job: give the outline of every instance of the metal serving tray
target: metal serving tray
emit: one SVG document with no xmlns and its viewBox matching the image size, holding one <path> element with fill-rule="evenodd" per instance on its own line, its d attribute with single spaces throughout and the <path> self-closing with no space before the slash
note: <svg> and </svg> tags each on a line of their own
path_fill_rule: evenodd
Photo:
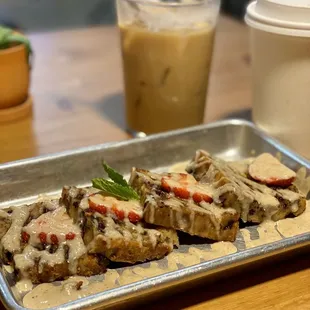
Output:
<svg viewBox="0 0 310 310">
<path fill-rule="evenodd" d="M 214 155 L 227 160 L 238 160 L 264 152 L 281 153 L 283 163 L 295 170 L 305 166 L 309 174 L 310 162 L 285 147 L 256 128 L 252 123 L 241 120 L 226 120 L 211 124 L 199 126 L 122 142 L 103 144 L 30 159 L 23 160 L 0 165 L 0 208 L 31 202 L 35 200 L 39 194 L 55 194 L 59 193 L 63 185 L 85 186 L 90 184 L 91 178 L 102 175 L 101 161 L 103 157 L 112 166 L 124 174 L 128 174 L 132 166 L 153 170 L 164 170 L 173 164 L 191 159 L 197 149 L 205 149 Z M 176 264 L 178 269 L 165 271 L 167 257 L 155 263 L 157 267 L 162 269 L 159 275 L 150 277 L 146 276 L 134 283 L 123 285 L 82 298 L 50 309 L 95 309 L 101 307 L 107 307 L 126 302 L 144 299 L 157 293 L 161 293 L 167 288 L 177 287 L 183 284 L 204 278 L 208 278 L 224 271 L 282 253 L 288 253 L 292 250 L 310 245 L 310 227 L 309 232 L 297 233 L 296 236 L 286 237 L 282 235 L 274 240 L 258 242 L 256 246 L 247 247 L 244 238 L 245 234 L 240 233 L 234 244 L 236 251 L 232 254 L 216 257 L 210 260 L 202 259 L 198 262 L 182 264 Z M 1 300 L 8 309 L 26 309 L 15 298 L 3 271 L 0 275 L 0 288 Z M 182 244 L 176 253 L 186 253 L 191 246 L 205 253 L 213 250 L 209 243 L 200 244 Z M 256 226 L 251 226 L 243 232 L 248 234 L 250 239 L 259 239 Z M 140 270 L 151 268 L 150 263 L 139 264 Z M 124 268 L 120 268 L 117 272 L 121 274 Z M 105 281 L 103 275 L 101 281 Z"/>
</svg>

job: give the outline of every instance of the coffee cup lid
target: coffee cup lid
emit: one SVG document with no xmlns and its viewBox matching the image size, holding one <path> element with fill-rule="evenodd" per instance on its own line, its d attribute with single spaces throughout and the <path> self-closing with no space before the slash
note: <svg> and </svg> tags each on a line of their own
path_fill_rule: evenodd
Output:
<svg viewBox="0 0 310 310">
<path fill-rule="evenodd" d="M 310 0 L 258 0 L 250 3 L 247 8 L 246 12 L 245 21 L 249 26 L 270 32 L 295 36 L 303 36 L 310 37 Z"/>
</svg>

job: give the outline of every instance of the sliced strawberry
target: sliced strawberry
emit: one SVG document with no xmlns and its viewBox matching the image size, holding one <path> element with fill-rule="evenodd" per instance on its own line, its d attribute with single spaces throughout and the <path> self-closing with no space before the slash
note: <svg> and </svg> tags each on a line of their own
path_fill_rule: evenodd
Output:
<svg viewBox="0 0 310 310">
<path fill-rule="evenodd" d="M 89 198 L 89 210 L 98 212 L 105 215 L 110 215 L 115 218 L 116 217 L 120 221 L 124 221 L 125 218 L 127 218 L 134 223 L 138 221 L 142 218 L 143 214 L 143 209 L 141 205 L 138 201 L 125 201 L 117 200 L 116 198 L 108 196 L 102 196 L 100 193 L 94 196 Z"/>
<path fill-rule="evenodd" d="M 173 174 L 166 176 L 161 179 L 161 185 L 164 190 L 168 192 L 173 192 L 176 197 L 183 199 L 188 199 L 192 196 L 195 203 L 199 203 L 203 201 L 210 203 L 214 200 L 210 196 L 202 191 L 205 189 L 200 185 L 198 183 L 191 175 L 181 173 L 179 174 Z"/>
<path fill-rule="evenodd" d="M 119 210 L 115 205 L 113 206 L 112 207 L 112 211 L 116 216 L 119 219 L 117 220 L 123 221 L 125 217 L 125 214 L 123 210 Z"/>
<path fill-rule="evenodd" d="M 285 179 L 271 178 L 267 179 L 262 182 L 263 183 L 270 186 L 283 187 L 288 187 L 292 184 L 295 179 L 295 177 L 291 177 L 293 178 Z M 261 182 L 258 178 L 257 181 Z"/>
<path fill-rule="evenodd" d="M 88 200 L 89 202 L 89 206 L 91 210 L 92 208 L 92 210 L 104 215 L 107 213 L 107 208 L 102 204 L 97 204 L 90 199 Z"/>
<path fill-rule="evenodd" d="M 47 234 L 43 232 L 40 232 L 39 235 L 40 242 L 43 244 L 46 244 L 47 242 Z"/>
<path fill-rule="evenodd" d="M 171 192 L 171 188 L 168 183 L 167 178 L 163 177 L 161 180 L 161 186 L 163 189 L 164 190 L 168 192 Z"/>
<path fill-rule="evenodd" d="M 178 197 L 184 199 L 189 199 L 190 195 L 189 189 L 188 191 L 185 187 L 175 187 L 174 186 L 173 191 L 176 197 Z"/>
<path fill-rule="evenodd" d="M 195 192 L 192 197 L 194 201 L 194 202 L 199 203 L 203 201 L 207 202 L 208 203 L 212 203 L 213 200 L 212 197 L 208 196 L 207 194 Z"/>
<path fill-rule="evenodd" d="M 65 238 L 67 239 L 65 240 L 73 240 L 75 237 L 76 236 L 75 233 L 71 232 L 69 233 L 67 233 Z"/>
<path fill-rule="evenodd" d="M 55 234 L 51 234 L 50 238 L 51 242 L 51 244 L 56 245 L 58 245 L 58 238 Z"/>
<path fill-rule="evenodd" d="M 167 192 L 172 192 L 178 197 L 183 199 L 187 199 L 190 197 L 190 193 L 185 186 L 188 184 L 187 179 L 187 175 L 185 174 L 180 174 L 176 175 L 171 175 L 163 177 L 162 176 L 161 183 L 161 188 Z"/>
<path fill-rule="evenodd" d="M 131 210 L 128 214 L 128 218 L 131 223 L 136 223 L 140 221 L 141 219 L 141 217 L 136 213 L 132 211 Z"/>
<path fill-rule="evenodd" d="M 186 185 L 190 182 L 188 181 L 192 181 L 190 179 L 191 176 L 187 174 L 183 173 L 179 173 L 179 182 L 182 184 Z"/>
<path fill-rule="evenodd" d="M 296 174 L 295 172 L 284 165 L 277 159 L 270 154 L 264 153 L 259 156 L 250 164 L 249 169 L 249 174 L 252 179 L 261 183 L 271 186 L 287 187 L 291 185 L 294 180 L 295 180 Z"/>
<path fill-rule="evenodd" d="M 30 238 L 30 236 L 27 232 L 23 231 L 22 230 L 21 236 L 23 244 L 24 243 L 28 243 L 28 242 Z"/>
</svg>

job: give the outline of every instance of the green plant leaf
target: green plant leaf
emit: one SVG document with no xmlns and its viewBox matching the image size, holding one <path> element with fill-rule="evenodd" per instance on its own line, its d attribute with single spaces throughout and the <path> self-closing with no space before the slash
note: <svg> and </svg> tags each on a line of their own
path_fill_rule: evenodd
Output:
<svg viewBox="0 0 310 310">
<path fill-rule="evenodd" d="M 10 47 L 12 43 L 21 44 L 25 45 L 29 66 L 30 64 L 30 57 L 33 53 L 32 49 L 31 44 L 28 38 L 22 34 L 15 32 L 11 29 L 6 27 L 0 26 L 0 49 L 5 49 Z"/>
<path fill-rule="evenodd" d="M 132 188 L 128 186 L 124 186 L 108 180 L 101 178 L 95 178 L 93 179 L 92 180 L 92 186 L 95 188 L 99 189 L 104 193 L 110 196 L 112 196 L 118 199 L 123 200 L 140 200 L 139 196 Z"/>
<path fill-rule="evenodd" d="M 23 44 L 26 48 L 28 55 L 32 53 L 32 50 L 30 42 L 26 37 L 20 34 L 14 33 L 12 34 L 10 34 L 7 39 L 9 43 L 16 43 Z"/>
<path fill-rule="evenodd" d="M 114 181 L 116 183 L 126 187 L 130 187 L 129 186 L 127 182 L 121 174 L 116 171 L 105 162 L 103 160 L 102 164 L 104 168 L 104 169 L 108 175 L 110 179 Z"/>
<path fill-rule="evenodd" d="M 0 45 L 2 45 L 2 42 L 6 42 L 8 36 L 13 33 L 13 30 L 9 28 L 1 26 L 0 27 Z"/>
</svg>

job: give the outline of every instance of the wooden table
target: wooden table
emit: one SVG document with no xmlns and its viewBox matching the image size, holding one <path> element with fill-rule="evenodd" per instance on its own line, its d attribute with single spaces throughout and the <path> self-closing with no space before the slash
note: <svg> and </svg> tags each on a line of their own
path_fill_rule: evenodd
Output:
<svg viewBox="0 0 310 310">
<path fill-rule="evenodd" d="M 122 84 L 122 73 L 119 46 L 119 39 L 114 26 L 45 33 L 38 33 L 30 35 L 35 50 L 34 69 L 32 73 L 32 93 L 34 100 L 34 112 L 33 119 L 27 119 L 14 123 L 0 125 L 0 163 L 58 151 L 89 145 L 111 141 L 127 139 L 128 135 L 124 131 Z M 247 309 L 310 309 L 310 284 L 309 259 L 298 258 L 279 265 L 233 277 L 213 285 L 201 286 L 197 289 L 189 289 L 186 293 L 160 300 L 147 308 L 159 310 L 163 306 L 168 309 Z M 249 116 L 250 100 L 250 75 L 247 30 L 243 24 L 227 17 L 221 17 L 217 36 L 205 118 L 206 122 L 233 115 Z"/>
<path fill-rule="evenodd" d="M 0 163 L 73 148 L 129 138 L 125 132 L 121 59 L 119 45 L 119 38 L 117 30 L 113 25 L 109 27 L 97 27 L 59 32 L 37 33 L 30 35 L 35 53 L 31 93 L 34 99 L 34 112 L 33 119 L 28 119 L 10 124 L 0 125 L 0 142 L 1 146 Z M 221 18 L 216 44 L 205 120 L 212 121 L 236 111 L 248 108 L 250 103 L 249 68 L 247 52 L 247 32 L 244 25 L 228 18 Z"/>
</svg>

